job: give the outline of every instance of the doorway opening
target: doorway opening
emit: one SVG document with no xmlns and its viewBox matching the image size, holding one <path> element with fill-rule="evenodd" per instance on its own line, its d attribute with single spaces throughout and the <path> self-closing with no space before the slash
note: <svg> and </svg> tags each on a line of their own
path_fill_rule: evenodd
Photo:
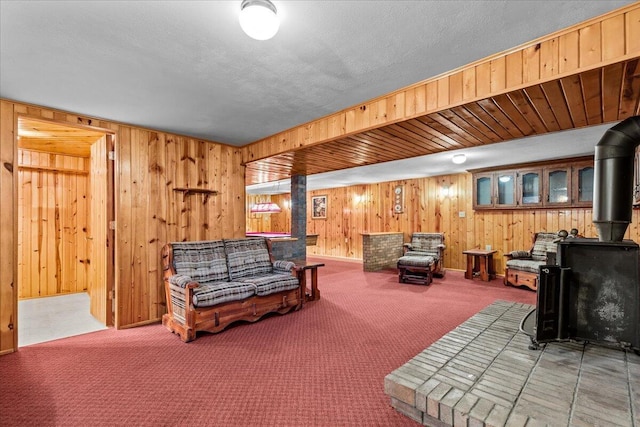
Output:
<svg viewBox="0 0 640 427">
<path fill-rule="evenodd" d="M 106 131 L 88 126 L 76 126 L 24 116 L 18 116 L 17 158 L 18 264 L 18 347 L 22 346 L 106 328 L 113 325 L 114 294 L 113 277 L 113 231 L 108 228 L 113 218 L 113 170 L 108 154 L 114 149 L 114 135 Z"/>
</svg>

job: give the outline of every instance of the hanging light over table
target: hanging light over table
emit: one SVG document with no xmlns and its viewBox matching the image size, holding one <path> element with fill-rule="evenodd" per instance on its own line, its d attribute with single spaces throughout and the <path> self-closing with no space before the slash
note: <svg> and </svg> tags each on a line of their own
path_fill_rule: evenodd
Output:
<svg viewBox="0 0 640 427">
<path fill-rule="evenodd" d="M 276 203 L 272 202 L 267 202 L 265 203 L 258 203 L 251 206 L 250 213 L 264 213 L 268 214 L 275 213 L 280 213 L 282 210 Z"/>
</svg>

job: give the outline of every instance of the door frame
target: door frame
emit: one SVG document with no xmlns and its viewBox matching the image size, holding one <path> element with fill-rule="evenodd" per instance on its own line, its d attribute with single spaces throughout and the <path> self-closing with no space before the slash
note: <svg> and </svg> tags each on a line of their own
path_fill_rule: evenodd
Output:
<svg viewBox="0 0 640 427">
<path fill-rule="evenodd" d="M 14 233 L 13 247 L 14 251 L 14 283 L 19 287 L 18 278 L 17 260 L 18 254 L 18 240 L 17 236 L 18 222 L 17 210 L 18 202 L 18 174 L 17 155 L 19 146 L 18 141 L 19 125 L 21 118 L 46 123 L 51 123 L 65 127 L 87 129 L 105 134 L 107 149 L 107 197 L 107 246 L 106 257 L 107 271 L 106 302 L 107 306 L 105 326 L 114 326 L 116 301 L 117 297 L 116 292 L 117 287 L 115 283 L 115 244 L 116 240 L 115 227 L 109 224 L 115 224 L 115 173 L 114 169 L 115 159 L 115 152 L 117 144 L 117 131 L 92 125 L 70 123 L 60 120 L 46 118 L 36 115 L 17 112 L 14 115 L 13 156 L 15 166 L 13 176 L 13 201 L 16 214 L 13 219 Z M 14 337 L 14 349 L 19 350 L 18 335 L 18 294 L 17 290 L 13 293 L 15 318 L 13 331 Z"/>
</svg>

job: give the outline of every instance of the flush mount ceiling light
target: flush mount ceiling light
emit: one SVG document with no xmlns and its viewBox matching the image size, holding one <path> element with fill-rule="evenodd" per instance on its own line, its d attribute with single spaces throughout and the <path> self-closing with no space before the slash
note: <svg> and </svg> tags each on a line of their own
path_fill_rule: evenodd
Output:
<svg viewBox="0 0 640 427">
<path fill-rule="evenodd" d="M 241 27 L 246 34 L 252 38 L 258 40 L 267 40 L 273 37 L 277 32 L 279 28 L 279 20 L 276 7 L 268 0 L 243 0 L 241 4 L 240 18 L 239 19 Z"/>
<path fill-rule="evenodd" d="M 466 160 L 466 155 L 464 154 L 455 154 L 452 158 L 452 162 L 455 164 L 461 164 L 465 162 Z"/>
</svg>

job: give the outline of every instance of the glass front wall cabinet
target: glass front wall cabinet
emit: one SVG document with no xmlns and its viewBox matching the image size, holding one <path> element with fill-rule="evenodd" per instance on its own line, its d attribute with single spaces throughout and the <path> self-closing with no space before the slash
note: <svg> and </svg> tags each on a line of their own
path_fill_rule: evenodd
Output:
<svg viewBox="0 0 640 427">
<path fill-rule="evenodd" d="M 511 171 L 509 172 L 500 172 L 495 174 L 495 182 L 497 198 L 496 199 L 496 207 L 504 208 L 507 207 L 516 207 L 516 173 Z"/>
<path fill-rule="evenodd" d="M 487 174 L 478 174 L 474 175 L 474 209 L 479 208 L 488 208 L 493 207 L 493 176 L 492 172 Z"/>
<path fill-rule="evenodd" d="M 524 207 L 529 207 L 542 206 L 543 203 L 542 198 L 542 187 L 541 183 L 542 179 L 542 173 L 541 169 L 534 169 L 532 170 L 523 170 L 519 172 L 519 184 L 520 204 Z"/>
<path fill-rule="evenodd" d="M 545 206 L 566 206 L 571 204 L 571 175 L 570 168 L 566 167 L 557 167 L 553 168 L 545 168 L 544 174 L 545 178 Z"/>
<path fill-rule="evenodd" d="M 473 174 L 473 209 L 520 209 L 565 207 L 591 207 L 593 202 L 593 189 L 594 167 L 592 158 L 579 158 L 526 165 L 522 168 L 511 167 L 502 169 L 486 170 Z M 637 203 L 640 203 L 640 167 L 637 162 L 636 167 Z"/>
<path fill-rule="evenodd" d="M 593 202 L 594 180 L 594 167 L 590 164 L 585 165 L 578 165 L 574 166 L 572 179 L 573 183 L 573 204 L 579 206 L 591 206 Z"/>
</svg>

